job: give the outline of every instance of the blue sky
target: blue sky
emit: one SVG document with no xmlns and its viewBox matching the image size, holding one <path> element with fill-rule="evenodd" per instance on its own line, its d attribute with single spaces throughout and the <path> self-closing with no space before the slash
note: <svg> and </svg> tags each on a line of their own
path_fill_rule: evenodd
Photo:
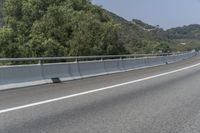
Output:
<svg viewBox="0 0 200 133">
<path fill-rule="evenodd" d="M 101 5 L 103 6 L 103 8 L 107 9 L 123 17 L 128 20 L 135 19 L 139 19 L 150 24 L 155 25 L 160 25 L 162 28 L 167 29 L 173 27 L 181 26 L 185 25 L 194 24 L 200 24 L 200 0 L 92 0 L 94 4 Z"/>
</svg>

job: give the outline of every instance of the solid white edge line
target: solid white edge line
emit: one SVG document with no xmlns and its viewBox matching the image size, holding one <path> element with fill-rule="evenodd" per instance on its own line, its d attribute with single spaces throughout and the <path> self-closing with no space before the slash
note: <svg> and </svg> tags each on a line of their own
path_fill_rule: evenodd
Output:
<svg viewBox="0 0 200 133">
<path fill-rule="evenodd" d="M 118 87 L 127 85 L 136 83 L 156 78 L 179 72 L 189 69 L 199 66 L 200 66 L 200 63 L 193 65 L 179 69 L 172 71 L 156 75 L 140 79 L 127 82 L 123 83 L 110 86 L 97 89 L 93 90 L 80 93 L 70 95 L 57 98 L 52 99 L 39 102 L 28 104 L 16 107 L 0 110 L 0 114 L 7 113 L 9 112 L 23 109 L 36 106 L 45 104 L 54 102 L 75 97 L 84 95 L 93 93 L 101 91 L 110 89 Z"/>
</svg>

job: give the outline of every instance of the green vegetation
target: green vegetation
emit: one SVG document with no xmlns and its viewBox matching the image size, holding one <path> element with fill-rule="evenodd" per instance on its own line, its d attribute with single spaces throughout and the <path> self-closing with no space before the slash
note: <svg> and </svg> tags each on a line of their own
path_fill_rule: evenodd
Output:
<svg viewBox="0 0 200 133">
<path fill-rule="evenodd" d="M 124 42 L 126 48 L 129 52 L 130 53 L 156 53 L 160 51 L 165 52 L 171 52 L 171 48 L 169 46 L 170 41 L 169 40 L 166 35 L 166 32 L 162 29 L 160 29 L 157 27 L 149 25 L 139 20 L 135 20 L 135 19 L 130 22 L 110 12 L 106 11 L 105 12 L 111 16 L 116 23 L 121 25 L 120 31 L 119 32 L 119 36 L 121 41 Z"/>
<path fill-rule="evenodd" d="M 6 0 L 4 4 L 5 18 L 5 23 L 4 27 L 0 29 L 0 49 L 1 57 L 29 57 L 52 56 L 63 56 L 76 55 L 74 56 L 87 55 L 122 54 L 126 53 L 125 49 L 122 42 L 118 38 L 118 31 L 119 27 L 117 24 L 113 23 L 111 19 L 105 14 L 101 8 L 97 6 L 93 6 L 89 0 L 21 0 Z"/>
<path fill-rule="evenodd" d="M 3 24 L 3 4 L 4 0 L 0 0 L 0 28 Z"/>
<path fill-rule="evenodd" d="M 151 26 L 139 20 L 134 19 L 130 22 L 100 7 L 91 4 L 90 0 L 0 0 L 0 57 L 28 57 L 61 56 L 101 55 L 123 54 L 169 52 L 174 51 L 183 51 L 195 49 L 200 49 L 200 25 L 193 25 L 175 28 L 165 31 L 157 26 Z M 1 20 L 4 15 L 4 21 Z M 4 7 L 4 12 L 2 8 L 2 7 Z"/>
<path fill-rule="evenodd" d="M 173 43 L 171 44 L 177 44 L 175 45 L 171 45 L 171 46 L 174 50 L 181 51 L 186 51 L 194 49 L 200 50 L 200 25 L 196 24 L 192 24 L 194 25 L 191 25 L 180 27 L 170 29 L 166 31 L 169 39 L 172 40 Z"/>
<path fill-rule="evenodd" d="M 106 11 L 112 17 L 115 22 L 121 25 L 120 34 L 120 38 L 124 43 L 127 50 L 131 53 L 152 53 L 162 51 L 162 52 L 166 52 L 175 51 L 175 52 L 180 51 L 189 51 L 195 49 L 200 49 L 200 25 L 197 24 L 186 26 L 175 28 L 170 29 L 166 31 L 162 29 L 157 26 L 152 26 L 143 22 L 139 20 L 134 19 L 130 22 L 110 12 Z"/>
<path fill-rule="evenodd" d="M 151 25 L 145 23 L 140 20 L 134 19 L 133 18 L 132 23 L 139 26 L 145 30 L 145 28 L 148 32 L 148 30 L 151 31 L 149 30 L 154 30 L 159 27 L 155 27 Z"/>
<path fill-rule="evenodd" d="M 167 30 L 168 36 L 170 39 L 181 39 L 185 38 L 190 39 L 200 39 L 200 25 L 196 24 L 191 25 L 187 26 L 186 26 L 174 28 Z"/>
</svg>

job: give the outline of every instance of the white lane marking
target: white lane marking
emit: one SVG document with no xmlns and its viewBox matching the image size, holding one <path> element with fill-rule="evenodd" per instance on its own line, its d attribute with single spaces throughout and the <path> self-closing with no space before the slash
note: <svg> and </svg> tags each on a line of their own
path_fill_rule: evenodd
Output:
<svg viewBox="0 0 200 133">
<path fill-rule="evenodd" d="M 97 89 L 93 90 L 80 93 L 70 95 L 57 98 L 52 99 L 39 102 L 29 104 L 16 107 L 0 110 L 0 114 L 7 113 L 9 112 L 23 109 L 36 106 L 45 104 L 54 102 L 75 97 L 84 95 L 93 93 L 101 91 L 110 89 L 118 87 L 127 85 L 136 83 L 152 79 L 171 74 L 183 71 L 189 69 L 199 66 L 200 66 L 200 63 L 193 65 L 183 68 L 168 72 L 152 76 L 140 79 L 127 82 L 123 83 L 110 86 Z"/>
</svg>

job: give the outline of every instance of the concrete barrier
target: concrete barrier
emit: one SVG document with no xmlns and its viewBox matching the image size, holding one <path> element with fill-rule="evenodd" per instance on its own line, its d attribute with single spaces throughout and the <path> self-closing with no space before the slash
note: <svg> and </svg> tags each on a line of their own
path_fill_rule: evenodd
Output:
<svg viewBox="0 0 200 133">
<path fill-rule="evenodd" d="M 124 69 L 127 70 L 133 69 L 136 68 L 137 63 L 136 60 L 137 59 L 133 59 L 129 58 L 130 59 L 124 59 L 123 61 Z"/>
<path fill-rule="evenodd" d="M 20 65 L 22 66 L 10 66 L 0 67 L 0 90 L 15 88 L 17 88 L 21 87 L 37 85 L 46 83 L 43 77 L 42 73 L 42 69 L 40 65 L 28 65 L 24 66 Z"/>
<path fill-rule="evenodd" d="M 63 63 L 49 64 L 41 65 L 42 69 L 42 74 L 44 78 L 47 83 L 52 83 L 52 79 L 54 78 L 58 78 L 62 81 L 66 81 L 71 80 L 78 79 L 82 78 L 81 75 L 79 68 L 79 66 L 78 62 L 74 62 L 72 63 Z"/>
<path fill-rule="evenodd" d="M 106 74 L 106 71 L 104 62 L 103 60 L 101 61 L 97 61 L 83 62 L 79 62 L 79 68 L 82 78 L 86 77 L 95 76 Z"/>
<path fill-rule="evenodd" d="M 137 58 L 133 59 L 129 58 L 131 59 L 125 59 L 123 60 L 124 64 L 125 71 L 126 70 L 132 70 L 137 68 L 141 68 L 146 66 L 146 60 L 145 62 L 146 58 Z"/>
<path fill-rule="evenodd" d="M 175 55 L 169 55 L 171 56 L 166 56 L 166 60 L 168 64 L 173 63 L 177 61 L 177 57 L 173 56 Z"/>
<path fill-rule="evenodd" d="M 134 58 L 124 59 L 102 60 L 94 61 L 80 62 L 64 63 L 44 64 L 32 65 L 28 65 L 8 66 L 0 67 L 0 90 L 30 86 L 43 84 L 48 83 L 52 83 L 54 78 L 55 79 L 59 79 L 61 81 L 66 81 L 83 78 L 101 75 L 113 73 L 126 71 L 148 67 L 156 66 L 175 62 L 191 58 L 196 55 L 198 54 L 194 52 L 183 54 L 159 57 L 155 56 L 156 57 Z"/>
<path fill-rule="evenodd" d="M 55 78 L 61 78 L 59 79 L 65 78 L 66 80 L 70 80 L 72 79 L 72 75 L 70 69 L 70 65 L 65 63 L 60 63 L 58 64 L 49 64 L 41 65 L 42 69 L 42 74 L 44 78 L 47 82 L 48 83 L 52 83 L 52 79 Z"/>
<path fill-rule="evenodd" d="M 113 73 L 122 71 L 122 67 L 123 69 L 122 64 L 123 64 L 122 60 L 118 59 L 113 59 L 115 60 L 108 60 L 104 61 L 104 62 L 106 73 Z"/>
</svg>

